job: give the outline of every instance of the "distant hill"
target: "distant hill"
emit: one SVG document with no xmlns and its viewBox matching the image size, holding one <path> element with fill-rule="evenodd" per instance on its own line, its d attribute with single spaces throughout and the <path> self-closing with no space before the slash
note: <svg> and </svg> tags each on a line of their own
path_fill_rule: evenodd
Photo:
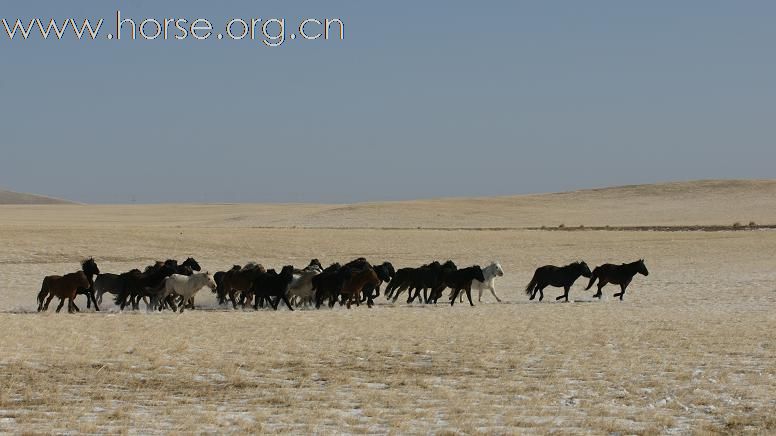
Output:
<svg viewBox="0 0 776 436">
<path fill-rule="evenodd" d="M 0 189 L 0 205 L 42 205 L 65 204 L 74 204 L 76 203 L 64 200 L 50 197 L 24 193 L 19 193 Z"/>
<path fill-rule="evenodd" d="M 62 206 L 34 209 L 33 213 L 23 208 L 3 211 L 3 223 L 56 223 L 60 225 L 81 225 L 85 222 L 95 225 L 113 226 L 124 222 L 136 225 L 235 228 L 257 227 L 338 228 L 400 228 L 479 229 L 557 227 L 563 224 L 565 228 L 580 227 L 674 226 L 749 226 L 749 222 L 761 225 L 776 225 L 776 180 L 705 180 L 582 190 L 571 192 L 495 197 L 430 199 L 424 200 L 345 204 L 185 204 L 133 205 L 93 205 L 87 208 Z M 11 195 L 2 193 L 0 202 L 8 203 L 12 197 L 17 205 L 25 198 L 25 204 L 62 201 L 43 197 Z"/>
</svg>

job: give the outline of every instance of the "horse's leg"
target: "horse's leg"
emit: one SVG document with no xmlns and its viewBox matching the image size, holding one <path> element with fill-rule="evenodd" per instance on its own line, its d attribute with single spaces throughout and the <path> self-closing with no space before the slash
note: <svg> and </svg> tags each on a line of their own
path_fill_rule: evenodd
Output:
<svg viewBox="0 0 776 436">
<path fill-rule="evenodd" d="M 94 291 L 92 290 L 90 290 L 88 296 L 88 298 L 91 298 L 93 304 L 95 309 L 95 311 L 100 311 L 100 309 L 97 302 Z"/>
<path fill-rule="evenodd" d="M 597 286 L 598 290 L 596 294 L 592 297 L 595 298 L 599 298 L 599 300 L 602 296 L 602 289 L 607 283 L 602 277 L 599 282 Z"/>
<path fill-rule="evenodd" d="M 471 307 L 475 306 L 474 305 L 472 301 L 471 294 L 471 289 L 469 288 L 466 289 L 466 294 Z"/>
<path fill-rule="evenodd" d="M 274 304 L 273 303 L 271 299 L 269 300 L 270 302 L 271 307 L 272 305 L 273 310 L 277 311 L 281 298 L 279 295 L 275 297 Z"/>
<path fill-rule="evenodd" d="M 495 286 L 490 286 L 489 288 L 492 294 L 497 301 L 497 302 L 501 303 L 502 301 L 497 295 L 495 292 Z M 482 290 L 479 292 L 482 293 Z"/>
<path fill-rule="evenodd" d="M 478 303 L 481 303 L 481 299 L 483 292 L 483 288 L 481 287 L 479 288 L 478 297 Z"/>
<path fill-rule="evenodd" d="M 543 293 L 543 287 L 539 287 L 538 290 L 539 294 L 540 294 L 539 299 L 540 303 L 542 301 L 544 296 Z"/>
<path fill-rule="evenodd" d="M 54 293 L 50 293 L 44 305 L 42 310 L 45 311 L 47 311 L 50 303 L 54 297 Z"/>
<path fill-rule="evenodd" d="M 620 285 L 621 289 L 621 291 L 619 294 L 619 299 L 622 301 L 626 290 L 630 282 L 631 281 L 626 281 Z M 617 296 L 617 294 L 614 295 Z"/>
<path fill-rule="evenodd" d="M 393 303 L 397 303 L 396 302 L 401 294 L 402 293 L 410 286 L 408 285 L 403 285 L 396 289 L 393 298 Z"/>
<path fill-rule="evenodd" d="M 292 311 L 294 310 L 288 299 L 285 294 L 282 294 L 281 297 L 282 301 L 285 302 L 285 303 L 290 311 Z"/>
<path fill-rule="evenodd" d="M 457 288 L 453 290 L 451 301 L 451 306 L 454 306 L 455 301 L 458 296 L 460 289 Z"/>
<path fill-rule="evenodd" d="M 80 310 L 76 304 L 74 298 L 70 298 L 69 301 L 69 306 L 68 311 L 70 312 L 71 308 L 70 306 L 72 306 L 72 309 L 75 309 L 75 312 L 80 312 Z"/>
<path fill-rule="evenodd" d="M 59 313 L 63 306 L 65 302 L 65 298 L 61 298 L 60 296 L 60 303 L 57 308 L 56 311 L 56 313 Z"/>
<path fill-rule="evenodd" d="M 558 297 L 556 297 L 556 301 L 558 300 L 565 299 L 566 302 L 568 302 L 568 295 L 570 288 L 571 287 L 567 285 L 565 286 L 564 287 L 564 294 Z"/>
</svg>

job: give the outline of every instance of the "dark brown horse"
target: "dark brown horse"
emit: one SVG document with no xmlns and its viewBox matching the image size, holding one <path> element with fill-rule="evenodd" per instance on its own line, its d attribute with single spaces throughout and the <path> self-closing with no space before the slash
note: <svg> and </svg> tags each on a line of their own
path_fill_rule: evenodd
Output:
<svg viewBox="0 0 776 436">
<path fill-rule="evenodd" d="M 602 294 L 602 288 L 609 283 L 620 285 L 621 292 L 613 294 L 622 301 L 626 290 L 635 275 L 639 273 L 645 276 L 649 276 L 649 273 L 643 259 L 639 260 L 631 263 L 618 265 L 610 264 L 605 264 L 597 267 L 593 270 L 591 278 L 586 290 L 589 290 L 595 283 L 598 279 L 598 292 L 592 297 L 601 299 Z"/>
<path fill-rule="evenodd" d="M 238 292 L 247 296 L 253 296 L 250 292 L 254 281 L 258 275 L 266 273 L 265 268 L 259 264 L 247 265 L 238 270 L 234 269 L 228 271 L 223 276 L 221 283 L 222 288 L 225 293 L 233 303 L 233 308 L 237 309 L 237 294 Z M 241 298 L 242 301 L 246 300 Z"/>
<path fill-rule="evenodd" d="M 46 311 L 51 301 L 55 296 L 60 299 L 60 303 L 55 311 L 59 313 L 64 304 L 65 300 L 68 300 L 68 313 L 80 311 L 74 300 L 80 289 L 91 289 L 93 282 L 93 276 L 100 273 L 99 268 L 93 258 L 89 258 L 81 263 L 82 270 L 77 272 L 59 276 L 54 275 L 45 277 L 43 281 L 41 289 L 38 295 L 38 311 Z"/>
</svg>

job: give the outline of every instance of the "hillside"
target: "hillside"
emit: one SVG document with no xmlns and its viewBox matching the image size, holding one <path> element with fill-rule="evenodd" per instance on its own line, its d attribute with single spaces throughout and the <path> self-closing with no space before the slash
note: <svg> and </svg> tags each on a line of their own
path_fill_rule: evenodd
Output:
<svg viewBox="0 0 776 436">
<path fill-rule="evenodd" d="M 392 228 L 519 228 L 564 225 L 568 227 L 585 226 L 653 226 L 728 225 L 739 223 L 776 224 L 776 180 L 711 180 L 593 189 L 562 193 L 526 195 L 501 197 L 461 198 L 337 205 L 305 204 L 193 204 L 60 206 L 49 208 L 36 207 L 33 213 L 23 206 L 7 206 L 0 209 L 0 219 L 6 224 L 80 225 L 87 222 L 91 225 L 107 225 L 213 227 Z"/>
<path fill-rule="evenodd" d="M 65 204 L 75 204 L 69 201 L 38 195 L 23 193 L 19 193 L 0 189 L 0 205 L 42 205 Z"/>
</svg>

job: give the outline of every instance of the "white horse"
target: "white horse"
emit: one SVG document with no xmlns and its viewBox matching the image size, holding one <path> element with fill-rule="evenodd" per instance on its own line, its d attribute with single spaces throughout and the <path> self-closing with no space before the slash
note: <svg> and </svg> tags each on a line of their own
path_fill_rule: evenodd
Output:
<svg viewBox="0 0 776 436">
<path fill-rule="evenodd" d="M 197 292 L 206 286 L 215 292 L 217 286 L 211 275 L 207 272 L 203 273 L 199 273 L 189 276 L 174 274 L 165 279 L 159 291 L 153 295 L 150 306 L 155 308 L 170 295 L 182 296 L 182 301 L 180 307 L 180 313 L 183 313 L 186 302 L 192 299 Z M 173 312 L 176 307 L 173 304 Z"/>
<path fill-rule="evenodd" d="M 294 273 L 293 280 L 288 289 L 288 295 L 290 300 L 294 301 L 294 304 L 312 304 L 315 292 L 312 285 L 312 279 L 323 271 L 320 268 L 314 265 Z"/>
<path fill-rule="evenodd" d="M 472 291 L 477 290 L 479 291 L 478 301 L 481 302 L 481 298 L 484 290 L 489 289 L 492 294 L 499 303 L 502 300 L 495 294 L 495 279 L 504 275 L 504 272 L 501 266 L 498 262 L 494 262 L 485 268 L 482 268 L 483 274 L 485 281 L 481 282 L 476 279 L 472 281 Z M 463 302 L 463 295 L 461 295 L 461 302 Z"/>
</svg>

